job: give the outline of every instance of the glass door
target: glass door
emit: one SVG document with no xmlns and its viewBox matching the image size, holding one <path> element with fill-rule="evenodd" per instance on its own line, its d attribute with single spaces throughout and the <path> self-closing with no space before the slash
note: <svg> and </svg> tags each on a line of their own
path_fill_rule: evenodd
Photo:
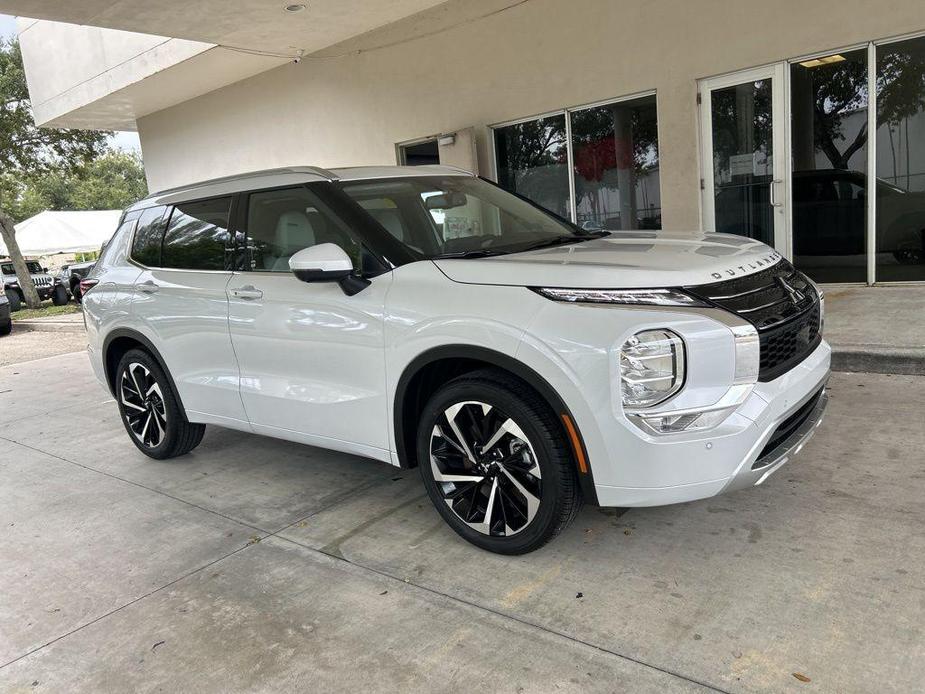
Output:
<svg viewBox="0 0 925 694">
<path fill-rule="evenodd" d="M 706 230 L 741 235 L 767 243 L 787 255 L 788 196 L 784 116 L 784 69 L 782 64 L 704 80 L 699 83 L 702 154 L 703 225 Z"/>
</svg>

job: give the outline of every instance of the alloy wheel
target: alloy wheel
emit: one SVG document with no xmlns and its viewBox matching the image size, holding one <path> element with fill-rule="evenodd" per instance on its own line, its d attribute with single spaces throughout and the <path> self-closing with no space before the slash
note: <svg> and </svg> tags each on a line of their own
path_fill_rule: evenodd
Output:
<svg viewBox="0 0 925 694">
<path fill-rule="evenodd" d="M 122 374 L 120 388 L 120 400 L 123 407 L 124 416 L 134 436 L 146 447 L 155 448 L 163 441 L 166 434 L 167 424 L 166 409 L 161 388 L 149 369 L 139 362 L 130 362 Z"/>
<path fill-rule="evenodd" d="M 432 431 L 430 445 L 430 461 L 433 477 L 447 505 L 463 523 L 482 534 L 502 537 L 514 535 L 528 526 L 539 509 L 542 492 L 541 470 L 533 446 L 515 421 L 496 407 L 479 401 L 464 401 L 448 407 L 437 420 Z"/>
</svg>

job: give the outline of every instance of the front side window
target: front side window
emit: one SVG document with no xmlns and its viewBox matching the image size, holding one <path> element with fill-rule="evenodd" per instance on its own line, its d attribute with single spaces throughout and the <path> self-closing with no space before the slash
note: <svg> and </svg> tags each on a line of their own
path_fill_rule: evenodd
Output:
<svg viewBox="0 0 925 694">
<path fill-rule="evenodd" d="M 40 264 L 35 261 L 27 261 L 26 265 L 30 274 L 40 274 L 43 272 Z M 12 262 L 2 264 L 2 274 L 9 275 L 16 275 L 15 268 Z"/>
<path fill-rule="evenodd" d="M 166 208 L 162 206 L 156 206 L 144 210 L 139 217 L 136 231 L 133 241 L 131 256 L 133 260 L 143 265 L 151 267 L 159 267 L 161 262 L 161 247 L 163 236 L 165 220 L 164 220 Z"/>
<path fill-rule="evenodd" d="M 491 184 L 474 177 L 458 176 L 441 178 L 425 176 L 341 183 L 340 187 L 369 216 L 419 257 L 433 258 L 490 255 L 522 251 L 537 247 L 578 242 L 594 236 Z"/>
<path fill-rule="evenodd" d="M 297 187 L 249 194 L 246 226 L 243 240 L 239 240 L 238 245 L 244 247 L 244 269 L 258 271 L 289 272 L 289 260 L 293 254 L 305 248 L 324 243 L 333 243 L 341 247 L 352 259 L 355 267 L 362 269 L 365 257 L 362 246 L 348 227 L 316 194 L 304 187 Z"/>
<path fill-rule="evenodd" d="M 226 197 L 178 204 L 173 209 L 168 227 L 163 240 L 162 267 L 198 270 L 220 270 L 231 269 L 225 265 L 230 257 L 228 233 L 231 197 Z"/>
</svg>

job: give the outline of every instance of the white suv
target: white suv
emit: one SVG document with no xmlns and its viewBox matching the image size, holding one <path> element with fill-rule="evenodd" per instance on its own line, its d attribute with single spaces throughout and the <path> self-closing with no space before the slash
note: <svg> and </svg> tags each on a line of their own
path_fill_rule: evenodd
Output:
<svg viewBox="0 0 925 694">
<path fill-rule="evenodd" d="M 201 441 L 206 423 L 248 431 L 420 468 L 426 488 L 440 514 L 459 535 L 484 549 L 509 554 L 529 552 L 552 538 L 574 518 L 582 500 L 605 506 L 650 506 L 693 500 L 759 484 L 801 448 L 822 417 L 831 350 L 821 337 L 823 302 L 817 287 L 772 249 L 747 237 L 584 230 L 487 181 L 447 167 L 322 169 L 306 167 L 274 170 L 209 181 L 153 195 L 126 210 L 116 235 L 82 286 L 92 368 L 116 398 L 130 439 L 153 459 L 185 455 Z"/>
</svg>

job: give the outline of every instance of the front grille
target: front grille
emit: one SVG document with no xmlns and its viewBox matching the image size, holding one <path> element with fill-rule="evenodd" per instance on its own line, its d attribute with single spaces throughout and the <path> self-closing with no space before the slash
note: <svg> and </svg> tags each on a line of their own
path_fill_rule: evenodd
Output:
<svg viewBox="0 0 925 694">
<path fill-rule="evenodd" d="M 808 279 L 783 258 L 775 265 L 748 276 L 710 284 L 684 288 L 690 293 L 708 302 L 732 312 L 754 325 L 759 334 L 760 350 L 759 381 L 765 382 L 775 379 L 804 359 L 821 342 L 819 298 L 815 289 Z"/>
<path fill-rule="evenodd" d="M 34 277 L 33 282 L 34 286 L 38 287 L 45 286 L 49 285 L 51 283 L 51 279 L 48 277 Z"/>
</svg>

